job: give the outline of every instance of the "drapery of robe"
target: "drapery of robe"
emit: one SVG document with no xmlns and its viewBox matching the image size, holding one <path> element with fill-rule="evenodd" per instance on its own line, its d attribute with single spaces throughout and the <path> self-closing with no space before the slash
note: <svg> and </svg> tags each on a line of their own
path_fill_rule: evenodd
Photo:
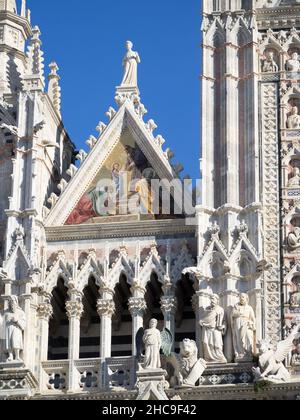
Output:
<svg viewBox="0 0 300 420">
<path fill-rule="evenodd" d="M 255 315 L 253 310 L 251 306 L 247 305 L 243 306 L 238 303 L 233 309 L 231 316 L 231 320 L 232 328 L 234 349 L 236 356 L 240 357 L 250 355 L 252 354 L 254 346 L 254 333 L 256 325 Z"/>
<path fill-rule="evenodd" d="M 140 58 L 138 53 L 133 51 L 129 51 L 126 55 L 123 61 L 124 71 L 124 76 L 122 81 L 121 86 L 132 86 L 137 87 L 138 82 L 137 79 L 137 71 L 138 65 L 140 62 Z"/>
<path fill-rule="evenodd" d="M 10 312 L 4 315 L 5 323 L 5 349 L 8 353 L 14 350 L 23 350 L 23 332 L 26 326 L 26 319 L 24 311 L 22 309 L 18 308 L 14 314 Z"/>
<path fill-rule="evenodd" d="M 227 363 L 226 359 L 223 352 L 223 337 L 221 329 L 224 325 L 223 323 L 224 319 L 224 311 L 220 306 L 215 308 L 209 308 L 204 311 L 202 320 L 204 324 L 202 327 L 202 341 L 204 353 L 204 357 L 207 362 L 220 363 Z"/>
<path fill-rule="evenodd" d="M 67 225 L 75 225 L 83 223 L 97 216 L 93 208 L 93 204 L 91 200 L 87 194 L 84 194 L 84 195 L 66 222 Z"/>
<path fill-rule="evenodd" d="M 145 346 L 144 369 L 160 369 L 161 367 L 160 353 L 161 345 L 161 335 L 159 329 L 149 329 L 145 331 L 143 339 Z"/>
</svg>

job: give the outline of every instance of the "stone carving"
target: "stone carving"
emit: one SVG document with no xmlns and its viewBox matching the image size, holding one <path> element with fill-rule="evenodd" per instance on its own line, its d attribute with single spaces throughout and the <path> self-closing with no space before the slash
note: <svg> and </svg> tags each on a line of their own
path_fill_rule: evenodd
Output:
<svg viewBox="0 0 300 420">
<path fill-rule="evenodd" d="M 17 137 L 19 136 L 19 134 L 18 127 L 12 125 L 8 125 L 8 124 L 3 123 L 0 125 L 0 129 L 5 130 L 6 130 L 13 135 Z"/>
<path fill-rule="evenodd" d="M 211 306 L 207 308 L 202 310 L 201 316 L 200 325 L 202 329 L 202 342 L 204 359 L 208 362 L 213 363 L 227 363 L 226 359 L 223 352 L 223 335 L 225 334 L 226 328 L 224 321 L 224 311 L 220 304 L 219 295 L 212 295 L 211 300 Z"/>
<path fill-rule="evenodd" d="M 289 248 L 290 248 L 293 250 L 300 248 L 300 227 L 295 227 L 293 231 L 290 233 L 289 234 L 287 240 Z"/>
<path fill-rule="evenodd" d="M 297 291 L 291 294 L 290 302 L 290 306 L 291 310 L 294 310 L 300 308 L 300 284 L 298 281 L 297 283 Z"/>
<path fill-rule="evenodd" d="M 127 51 L 127 53 L 124 58 L 123 62 L 124 72 L 124 76 L 121 85 L 122 87 L 127 86 L 133 87 L 137 87 L 137 71 L 138 65 L 141 61 L 138 53 L 133 51 L 132 48 L 133 48 L 133 44 L 131 41 L 127 41 L 126 45 Z"/>
<path fill-rule="evenodd" d="M 299 54 L 296 52 L 294 52 L 289 60 L 287 61 L 286 66 L 287 71 L 292 72 L 298 72 L 300 71 L 300 67 Z"/>
<path fill-rule="evenodd" d="M 263 72 L 278 72 L 279 69 L 277 64 L 274 58 L 274 53 L 271 51 L 270 51 L 266 54 L 266 58 L 263 64 Z"/>
<path fill-rule="evenodd" d="M 158 322 L 156 319 L 152 319 L 149 324 L 149 328 L 146 330 L 140 329 L 137 335 L 136 342 L 137 340 L 137 353 L 142 361 L 141 367 L 145 370 L 160 370 L 161 366 L 160 349 L 166 357 L 170 356 L 173 342 L 173 338 L 171 332 L 165 328 L 161 333 L 157 328 Z M 145 353 L 146 354 L 142 355 L 142 349 L 143 345 L 145 349 Z"/>
<path fill-rule="evenodd" d="M 291 363 L 293 367 L 297 366 L 298 368 L 300 365 L 300 342 L 297 346 L 295 351 L 292 357 L 292 361 Z"/>
<path fill-rule="evenodd" d="M 293 348 L 293 344 L 294 340 L 300 336 L 299 327 L 300 326 L 296 326 L 292 331 L 286 340 L 279 342 L 275 348 L 269 341 L 263 340 L 259 345 L 259 368 L 253 368 L 253 372 L 255 376 L 255 381 L 257 382 L 265 380 L 269 380 L 271 382 L 286 382 L 290 380 L 291 376 L 289 372 L 283 363 L 286 358 L 291 352 Z"/>
<path fill-rule="evenodd" d="M 252 308 L 249 304 L 249 298 L 247 294 L 241 294 L 240 299 L 238 304 L 234 306 L 230 316 L 231 320 L 231 325 L 233 337 L 233 343 L 236 361 L 250 361 L 252 360 L 255 341 L 256 321 L 254 312 Z"/>
<path fill-rule="evenodd" d="M 298 110 L 299 109 L 295 106 L 294 106 L 291 111 L 291 115 L 288 117 L 287 122 L 287 127 L 290 129 L 296 129 L 300 128 L 300 116 Z"/>
<path fill-rule="evenodd" d="M 145 356 L 143 365 L 145 369 L 161 369 L 160 351 L 162 343 L 161 338 L 161 334 L 157 327 L 158 322 L 154 319 L 150 321 L 149 328 L 145 332 L 143 338 L 143 342 L 145 346 Z"/>
<path fill-rule="evenodd" d="M 192 340 L 186 339 L 180 344 L 180 355 L 173 353 L 172 354 L 168 361 L 170 362 L 174 369 L 174 374 L 170 381 L 172 387 L 194 387 L 197 383 L 201 377 L 207 366 L 206 362 L 202 359 L 198 359 L 198 350 L 196 342 Z"/>
<path fill-rule="evenodd" d="M 23 333 L 25 329 L 26 325 L 26 317 L 24 311 L 19 307 L 18 298 L 15 296 L 11 296 L 9 303 L 9 311 L 4 314 L 3 321 L 4 326 L 3 329 L 5 333 L 5 353 L 8 355 L 7 362 L 21 361 L 20 353 L 23 349 Z"/>
<path fill-rule="evenodd" d="M 293 169 L 293 176 L 289 179 L 288 186 L 291 187 L 299 187 L 300 185 L 300 168 L 296 167 L 294 168 Z"/>
</svg>

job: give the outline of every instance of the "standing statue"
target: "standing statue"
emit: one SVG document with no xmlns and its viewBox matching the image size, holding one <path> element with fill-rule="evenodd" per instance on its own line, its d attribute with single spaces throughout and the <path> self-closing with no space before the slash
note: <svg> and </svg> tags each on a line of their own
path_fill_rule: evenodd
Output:
<svg viewBox="0 0 300 420">
<path fill-rule="evenodd" d="M 5 352 L 8 356 L 7 362 L 21 361 L 20 353 L 23 349 L 23 333 L 25 329 L 26 325 L 26 318 L 25 313 L 19 306 L 18 300 L 17 296 L 12 296 L 9 305 L 10 305 L 9 310 L 4 316 L 5 330 Z"/>
<path fill-rule="evenodd" d="M 202 328 L 202 340 L 203 352 L 204 358 L 206 362 L 215 363 L 227 363 L 226 359 L 223 352 L 223 335 L 225 334 L 226 328 L 224 321 L 224 309 L 220 305 L 220 300 L 218 295 L 211 295 L 211 306 L 206 309 L 203 309 L 200 324 Z"/>
<path fill-rule="evenodd" d="M 197 345 L 195 341 L 189 339 L 185 339 L 180 345 L 180 354 L 173 353 L 167 361 L 174 367 L 174 373 L 171 379 L 170 383 L 171 387 L 194 387 L 197 383 L 203 374 L 207 366 L 206 362 L 202 359 L 198 359 L 198 350 Z"/>
<path fill-rule="evenodd" d="M 298 72 L 300 71 L 300 67 L 299 54 L 296 52 L 294 52 L 289 60 L 287 61 L 286 66 L 287 71 L 292 72 Z"/>
<path fill-rule="evenodd" d="M 121 85 L 122 87 L 126 86 L 133 87 L 137 87 L 138 83 L 137 78 L 137 70 L 138 66 L 141 62 L 140 58 L 138 53 L 132 50 L 133 48 L 133 44 L 131 41 L 127 41 L 126 45 L 127 51 L 123 61 L 124 72 L 124 76 Z"/>
<path fill-rule="evenodd" d="M 157 370 L 161 369 L 161 362 L 160 349 L 166 357 L 170 357 L 173 341 L 173 337 L 170 331 L 166 328 L 161 332 L 157 329 L 158 321 L 155 319 L 151 319 L 149 324 L 149 328 L 144 331 L 143 327 L 138 331 L 136 339 L 137 347 L 137 353 L 140 360 L 142 360 L 142 368 L 146 370 Z M 142 354 L 143 346 L 145 351 L 144 355 Z"/>
<path fill-rule="evenodd" d="M 231 325 L 233 337 L 233 343 L 236 361 L 248 361 L 252 360 L 255 342 L 256 321 L 254 312 L 252 308 L 249 304 L 249 298 L 247 294 L 243 293 L 240 296 L 239 304 L 235 305 L 231 313 Z"/>
<path fill-rule="evenodd" d="M 271 51 L 269 51 L 266 56 L 266 60 L 264 61 L 263 68 L 263 72 L 278 72 L 279 69 L 277 64 L 274 58 L 274 53 Z"/>
<path fill-rule="evenodd" d="M 287 123 L 287 127 L 290 129 L 296 129 L 300 128 L 300 116 L 298 112 L 298 107 L 296 106 L 294 106 L 291 111 L 291 115 L 288 118 Z"/>
<path fill-rule="evenodd" d="M 275 350 L 272 344 L 267 341 L 262 341 L 259 345 L 259 351 L 260 355 L 259 360 L 259 368 L 253 368 L 253 372 L 255 377 L 255 381 L 257 382 L 265 380 L 269 380 L 271 382 L 286 382 L 290 380 L 291 376 L 289 372 L 286 368 L 283 363 L 288 356 L 291 352 L 294 346 L 294 342 L 300 335 L 299 330 L 299 326 L 296 326 L 292 331 L 286 340 L 279 342 Z"/>
</svg>

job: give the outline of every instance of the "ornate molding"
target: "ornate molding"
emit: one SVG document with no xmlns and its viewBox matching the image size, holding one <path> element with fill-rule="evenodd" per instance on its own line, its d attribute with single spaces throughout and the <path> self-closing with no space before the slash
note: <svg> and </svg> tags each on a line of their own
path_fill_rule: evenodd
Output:
<svg viewBox="0 0 300 420">
<path fill-rule="evenodd" d="M 100 317 L 106 316 L 111 317 L 114 315 L 115 311 L 115 304 L 113 300 L 109 299 L 99 299 L 97 303 L 97 311 Z"/>
</svg>

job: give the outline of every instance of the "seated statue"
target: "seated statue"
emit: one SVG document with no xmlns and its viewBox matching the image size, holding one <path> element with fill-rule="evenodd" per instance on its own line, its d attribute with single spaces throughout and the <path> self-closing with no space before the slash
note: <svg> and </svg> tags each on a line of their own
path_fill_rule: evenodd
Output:
<svg viewBox="0 0 300 420">
<path fill-rule="evenodd" d="M 263 72 L 278 72 L 279 69 L 277 64 L 274 58 L 274 53 L 271 51 L 267 53 L 266 58 L 266 59 L 263 64 Z"/>
<path fill-rule="evenodd" d="M 195 341 L 189 339 L 185 339 L 180 345 L 180 354 L 172 353 L 170 357 L 168 358 L 168 362 L 173 366 L 174 370 L 174 374 L 170 382 L 171 387 L 194 387 L 197 383 L 201 377 L 207 366 L 206 362 L 202 359 L 198 359 L 198 350 L 197 345 Z"/>
<path fill-rule="evenodd" d="M 300 67 L 299 54 L 296 52 L 295 51 L 292 55 L 291 59 L 288 60 L 286 64 L 286 67 L 287 71 L 292 72 L 298 72 L 300 71 Z"/>
<path fill-rule="evenodd" d="M 293 231 L 289 234 L 287 239 L 288 245 L 292 250 L 296 250 L 296 249 L 300 248 L 300 227 L 295 227 Z"/>
<path fill-rule="evenodd" d="M 298 107 L 294 106 L 292 109 L 291 114 L 288 118 L 287 121 L 287 127 L 290 129 L 296 129 L 300 128 L 300 116 L 298 112 Z"/>
</svg>

